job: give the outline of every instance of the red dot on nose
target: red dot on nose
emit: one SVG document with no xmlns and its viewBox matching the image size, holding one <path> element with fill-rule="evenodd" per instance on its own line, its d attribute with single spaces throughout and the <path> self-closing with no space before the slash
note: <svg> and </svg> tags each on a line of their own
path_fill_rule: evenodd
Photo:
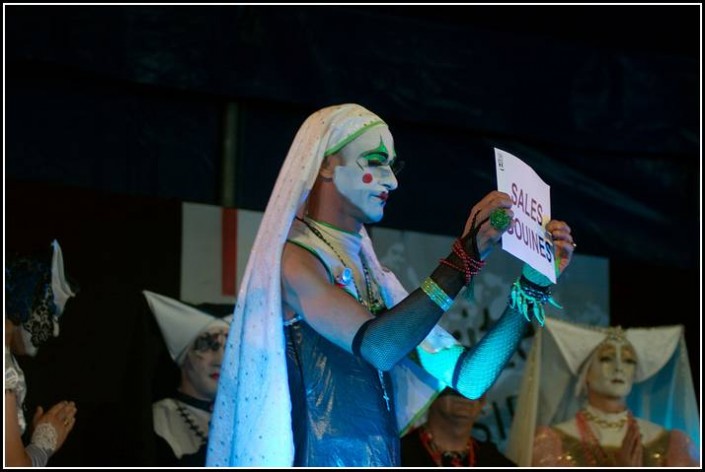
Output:
<svg viewBox="0 0 705 472">
<path fill-rule="evenodd" d="M 368 184 L 372 182 L 373 178 L 371 174 L 369 173 L 365 173 L 362 178 L 363 182 L 366 184 Z"/>
</svg>

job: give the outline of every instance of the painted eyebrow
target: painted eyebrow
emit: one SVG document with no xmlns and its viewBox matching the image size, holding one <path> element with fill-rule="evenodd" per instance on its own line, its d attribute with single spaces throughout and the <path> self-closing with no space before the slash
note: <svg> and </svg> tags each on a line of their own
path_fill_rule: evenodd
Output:
<svg viewBox="0 0 705 472">
<path fill-rule="evenodd" d="M 602 348 L 599 353 L 600 356 L 605 355 L 612 355 L 616 354 L 617 351 L 618 350 L 613 347 L 604 347 L 606 348 Z"/>
<path fill-rule="evenodd" d="M 373 150 L 365 152 L 361 154 L 361 156 L 367 159 L 373 158 L 373 157 L 377 156 L 381 156 L 386 159 L 389 157 L 388 153 L 384 151 Z"/>
<path fill-rule="evenodd" d="M 383 142 L 380 136 L 380 145 L 376 148 L 362 153 L 361 156 L 369 161 L 379 161 L 384 162 L 389 159 L 389 153 L 386 147 Z"/>
<path fill-rule="evenodd" d="M 636 352 L 631 348 L 627 347 L 623 347 L 621 351 L 621 352 L 623 356 L 626 354 L 627 354 L 635 358 L 637 357 L 636 354 Z"/>
</svg>

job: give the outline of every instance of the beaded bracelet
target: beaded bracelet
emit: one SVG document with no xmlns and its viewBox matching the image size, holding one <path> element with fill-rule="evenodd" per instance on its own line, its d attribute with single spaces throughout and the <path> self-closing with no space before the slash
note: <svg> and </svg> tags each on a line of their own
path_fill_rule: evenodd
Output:
<svg viewBox="0 0 705 472">
<path fill-rule="evenodd" d="M 531 282 L 523 274 L 513 283 L 510 293 L 510 307 L 518 310 L 524 317 L 527 321 L 531 321 L 530 311 L 542 327 L 544 326 L 545 318 L 545 310 L 543 305 L 547 302 L 558 308 L 563 309 L 552 297 L 551 292 L 549 287 L 544 287 Z"/>
<path fill-rule="evenodd" d="M 485 264 L 484 261 L 473 259 L 465 250 L 460 240 L 456 239 L 452 247 L 453 253 L 460 258 L 463 263 L 463 267 L 462 268 L 455 264 L 445 259 L 441 259 L 440 263 L 448 266 L 464 274 L 465 284 L 466 287 L 470 285 L 473 277 L 478 274 Z"/>
<path fill-rule="evenodd" d="M 426 295 L 444 311 L 448 311 L 453 304 L 453 299 L 448 296 L 443 289 L 436 284 L 429 276 L 421 283 L 421 288 Z"/>
</svg>

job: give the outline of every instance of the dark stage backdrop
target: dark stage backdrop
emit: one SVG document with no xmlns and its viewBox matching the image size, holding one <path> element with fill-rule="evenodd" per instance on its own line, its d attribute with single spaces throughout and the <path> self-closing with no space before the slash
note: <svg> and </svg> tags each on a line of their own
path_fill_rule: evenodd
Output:
<svg viewBox="0 0 705 472">
<path fill-rule="evenodd" d="M 116 192 L 221 205 L 221 155 L 226 136 L 237 150 L 236 201 L 225 204 L 262 211 L 281 163 L 299 123 L 316 108 L 337 103 L 357 102 L 378 113 L 390 124 L 399 157 L 408 161 L 398 191 L 394 194 L 385 224 L 394 228 L 453 235 L 463 223 L 466 210 L 496 185 L 492 147 L 497 146 L 527 161 L 551 187 L 553 216 L 570 221 L 583 253 L 689 269 L 699 267 L 698 232 L 700 143 L 699 6 L 408 6 L 404 7 L 278 6 L 53 6 L 15 5 L 6 7 L 6 172 L 14 178 L 59 183 Z M 234 135 L 223 136 L 223 114 L 228 102 L 239 106 Z M 678 244 L 664 235 L 678 234 Z"/>
</svg>

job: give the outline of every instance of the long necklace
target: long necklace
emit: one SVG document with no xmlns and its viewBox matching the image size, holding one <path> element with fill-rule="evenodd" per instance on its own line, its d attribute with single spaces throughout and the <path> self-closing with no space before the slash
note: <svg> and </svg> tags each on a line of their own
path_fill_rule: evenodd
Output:
<svg viewBox="0 0 705 472">
<path fill-rule="evenodd" d="M 176 403 L 178 411 L 184 420 L 187 424 L 190 430 L 195 433 L 195 435 L 201 439 L 201 445 L 206 444 L 208 439 L 208 435 L 201 430 L 190 415 L 181 404 L 177 401 Z"/>
<path fill-rule="evenodd" d="M 431 456 L 435 464 L 440 467 L 450 466 L 453 467 L 475 467 L 476 459 L 475 449 L 477 446 L 474 438 L 469 437 L 464 451 L 441 451 L 433 440 L 433 435 L 424 425 L 419 428 L 419 436 L 423 445 Z"/>
<path fill-rule="evenodd" d="M 358 295 L 358 302 L 367 308 L 375 317 L 384 307 L 383 303 L 372 295 L 372 286 L 367 266 L 363 256 L 361 259 L 366 287 L 366 293 L 367 303 L 363 298 L 363 296 L 353 276 L 351 278 Z M 304 223 L 311 231 L 312 233 L 328 246 L 340 261 L 346 271 L 350 271 L 351 269 L 331 243 L 326 239 L 320 231 L 308 222 L 303 219 L 297 217 L 295 218 Z M 388 394 L 384 380 L 383 372 L 379 369 L 377 369 L 379 379 L 383 394 L 387 410 L 391 411 L 390 402 L 391 398 Z"/>
<path fill-rule="evenodd" d="M 351 277 L 354 286 L 358 295 L 358 301 L 362 304 L 372 313 L 376 315 L 384 309 L 384 304 L 375 296 L 372 285 L 368 267 L 364 257 L 361 253 L 361 261 L 366 289 L 366 296 L 367 300 L 364 300 L 362 292 L 358 286 L 354 276 Z M 295 218 L 304 223 L 312 232 L 312 233 L 328 246 L 340 261 L 346 271 L 352 271 L 344 259 L 331 243 L 327 240 L 319 230 L 308 222 L 300 218 Z"/>
<path fill-rule="evenodd" d="M 599 465 L 610 465 L 615 466 L 616 462 L 615 458 L 607 453 L 603 448 L 590 428 L 585 414 L 586 410 L 581 410 L 576 413 L 576 424 L 580 435 L 581 441 L 580 441 L 586 461 L 590 461 L 592 466 L 598 466 L 598 461 L 598 460 L 602 461 Z M 599 454 L 599 458 L 595 456 Z"/>
</svg>

